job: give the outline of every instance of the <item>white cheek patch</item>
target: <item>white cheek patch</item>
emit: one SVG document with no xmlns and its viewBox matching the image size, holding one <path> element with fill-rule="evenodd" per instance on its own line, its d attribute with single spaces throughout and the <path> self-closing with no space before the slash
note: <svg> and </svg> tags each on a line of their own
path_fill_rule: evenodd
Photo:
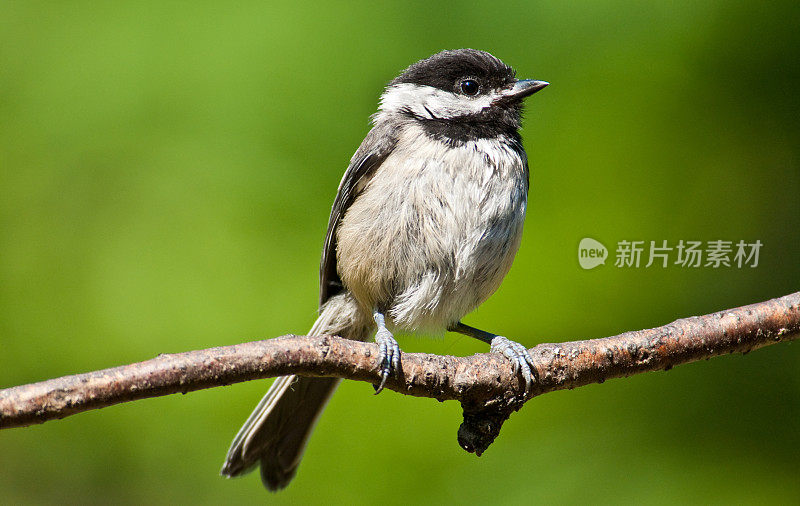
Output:
<svg viewBox="0 0 800 506">
<path fill-rule="evenodd" d="M 429 86 L 424 86 L 408 83 L 402 83 L 388 88 L 381 97 L 379 110 L 390 113 L 397 112 L 404 110 L 409 110 L 417 116 L 431 119 L 442 118 L 446 119 L 478 113 L 491 106 L 492 102 L 500 96 L 497 92 L 471 97 L 445 91 Z"/>
</svg>

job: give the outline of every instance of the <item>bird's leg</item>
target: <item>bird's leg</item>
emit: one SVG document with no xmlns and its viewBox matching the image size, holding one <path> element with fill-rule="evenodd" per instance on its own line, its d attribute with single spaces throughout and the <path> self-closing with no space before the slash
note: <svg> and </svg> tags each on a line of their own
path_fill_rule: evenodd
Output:
<svg viewBox="0 0 800 506">
<path fill-rule="evenodd" d="M 450 327 L 448 330 L 460 333 L 490 344 L 490 352 L 502 354 L 512 362 L 514 372 L 522 374 L 525 384 L 525 396 L 527 397 L 534 382 L 536 374 L 532 358 L 528 352 L 526 347 L 519 343 L 510 340 L 505 337 L 494 334 L 471 327 L 459 322 Z"/>
<path fill-rule="evenodd" d="M 400 347 L 390 331 L 386 328 L 384 315 L 376 309 L 373 313 L 374 320 L 378 327 L 375 338 L 375 342 L 379 347 L 379 364 L 381 375 L 381 383 L 375 387 L 375 395 L 381 392 L 390 374 L 395 374 L 400 371 Z"/>
</svg>

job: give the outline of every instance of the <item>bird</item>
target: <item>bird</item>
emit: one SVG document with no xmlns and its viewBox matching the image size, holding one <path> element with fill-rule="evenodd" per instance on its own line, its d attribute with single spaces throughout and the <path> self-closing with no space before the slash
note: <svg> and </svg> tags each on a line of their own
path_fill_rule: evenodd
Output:
<svg viewBox="0 0 800 506">
<path fill-rule="evenodd" d="M 376 363 L 382 378 L 374 390 L 379 394 L 388 378 L 401 371 L 401 352 L 394 332 L 440 335 L 450 330 L 479 339 L 512 362 L 515 373 L 522 375 L 526 395 L 535 380 L 534 362 L 523 345 L 505 337 L 468 326 L 460 321 L 498 289 L 520 247 L 529 189 L 528 159 L 519 133 L 524 99 L 549 85 L 545 81 L 517 78 L 513 69 L 488 52 L 472 49 L 444 50 L 407 67 L 384 88 L 369 131 L 345 171 L 332 205 L 320 263 L 319 315 L 308 335 L 333 335 L 364 342 L 374 333 L 379 352 Z M 246 474 L 259 465 L 263 485 L 272 492 L 285 488 L 295 475 L 313 427 L 341 379 L 279 376 L 233 439 L 220 474 L 229 478 Z"/>
</svg>

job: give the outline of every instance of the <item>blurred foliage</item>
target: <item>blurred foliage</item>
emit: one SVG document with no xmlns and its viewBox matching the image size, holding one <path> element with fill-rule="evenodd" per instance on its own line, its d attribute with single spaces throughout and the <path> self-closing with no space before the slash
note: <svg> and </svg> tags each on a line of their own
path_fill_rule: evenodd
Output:
<svg viewBox="0 0 800 506">
<path fill-rule="evenodd" d="M 124 2 L 0 2 L 0 385 L 8 386 L 145 359 L 156 355 L 306 331 L 314 320 L 318 258 L 331 202 L 345 165 L 365 134 L 382 86 L 408 64 L 444 48 L 472 47 L 490 50 L 525 76 L 548 80 L 553 85 L 530 100 L 523 134 L 534 174 L 526 234 L 514 267 L 500 291 L 465 322 L 515 338 L 527 344 L 604 336 L 796 292 L 800 275 L 800 4 L 727 1 L 643 3 L 609 2 L 398 3 Z M 296 481 L 282 494 L 267 497 L 256 475 L 230 482 L 216 476 L 233 433 L 266 389 L 263 381 L 122 405 L 39 426 L 0 432 L 0 502 L 105 504 L 232 503 L 528 503 L 786 503 L 800 500 L 800 389 L 798 344 L 785 345 L 540 397 L 512 417 L 494 446 L 479 460 L 456 446 L 459 405 L 386 393 L 375 397 L 369 384 L 345 383 L 321 420 Z M 758 268 L 578 268 L 575 249 L 583 236 L 597 238 L 612 249 L 618 240 L 760 240 L 764 243 Z M 465 355 L 485 351 L 483 344 L 449 334 L 443 339 L 402 338 L 404 350 Z"/>
</svg>

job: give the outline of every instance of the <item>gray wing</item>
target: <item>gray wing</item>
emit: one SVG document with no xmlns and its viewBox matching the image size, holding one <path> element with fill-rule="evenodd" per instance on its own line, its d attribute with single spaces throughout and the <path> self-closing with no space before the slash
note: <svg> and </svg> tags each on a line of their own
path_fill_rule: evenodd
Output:
<svg viewBox="0 0 800 506">
<path fill-rule="evenodd" d="M 337 270 L 336 248 L 337 242 L 336 238 L 338 227 L 345 213 L 358 195 L 373 176 L 378 168 L 391 152 L 397 142 L 395 132 L 385 124 L 375 126 L 368 134 L 352 158 L 339 186 L 332 208 L 324 244 L 320 266 L 320 290 L 319 305 L 325 303 L 328 299 L 344 290 L 343 284 Z"/>
</svg>

